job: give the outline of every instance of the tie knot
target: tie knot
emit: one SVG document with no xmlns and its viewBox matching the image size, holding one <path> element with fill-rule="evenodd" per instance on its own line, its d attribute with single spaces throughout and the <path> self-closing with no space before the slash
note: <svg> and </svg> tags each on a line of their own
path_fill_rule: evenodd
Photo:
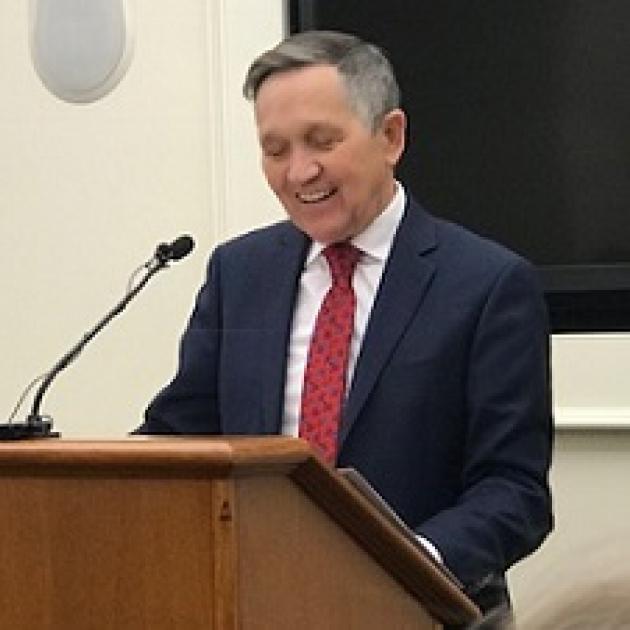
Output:
<svg viewBox="0 0 630 630">
<path fill-rule="evenodd" d="M 341 243 L 336 243 L 328 246 L 322 251 L 328 263 L 331 272 L 333 284 L 342 283 L 340 284 L 350 285 L 352 276 L 357 263 L 361 255 L 361 251 L 349 243 L 345 242 Z"/>
</svg>

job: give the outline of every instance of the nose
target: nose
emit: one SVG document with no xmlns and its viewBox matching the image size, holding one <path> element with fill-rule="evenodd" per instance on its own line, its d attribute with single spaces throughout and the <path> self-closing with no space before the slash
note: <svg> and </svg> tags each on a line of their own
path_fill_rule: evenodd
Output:
<svg viewBox="0 0 630 630">
<path fill-rule="evenodd" d="M 288 167 L 287 178 L 291 184 L 302 184 L 307 183 L 317 178 L 322 169 L 321 164 L 315 159 L 313 155 L 306 151 L 297 150 L 292 152 L 290 161 Z"/>
</svg>

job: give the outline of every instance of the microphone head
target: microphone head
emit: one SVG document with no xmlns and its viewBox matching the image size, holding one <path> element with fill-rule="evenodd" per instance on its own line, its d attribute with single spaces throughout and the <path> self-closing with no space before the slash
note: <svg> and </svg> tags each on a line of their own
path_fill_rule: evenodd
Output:
<svg viewBox="0 0 630 630">
<path fill-rule="evenodd" d="M 170 260 L 176 261 L 181 259 L 188 255 L 194 249 L 194 241 L 192 237 L 188 235 L 182 235 L 173 241 L 170 245 Z"/>
<path fill-rule="evenodd" d="M 157 246 L 155 253 L 155 257 L 160 263 L 164 264 L 170 261 L 176 261 L 182 259 L 190 253 L 194 247 L 194 240 L 188 235 L 182 235 L 169 244 L 162 243 Z"/>
</svg>

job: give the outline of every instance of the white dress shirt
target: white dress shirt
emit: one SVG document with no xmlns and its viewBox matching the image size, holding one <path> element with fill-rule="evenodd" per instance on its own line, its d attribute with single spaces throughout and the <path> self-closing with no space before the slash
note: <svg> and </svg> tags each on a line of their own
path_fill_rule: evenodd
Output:
<svg viewBox="0 0 630 630">
<path fill-rule="evenodd" d="M 310 340 L 321 304 L 332 283 L 330 271 L 326 260 L 322 253 L 325 244 L 313 242 L 306 257 L 297 295 L 288 350 L 282 434 L 298 437 L 303 380 Z M 349 390 L 368 321 L 394 237 L 403 215 L 406 197 L 403 187 L 397 181 L 395 195 L 390 203 L 363 232 L 351 239 L 351 243 L 364 253 L 355 267 L 352 284 L 356 297 L 356 308 L 347 369 L 346 392 Z"/>
<path fill-rule="evenodd" d="M 297 437 L 299 433 L 299 422 L 303 381 L 310 341 L 321 304 L 332 283 L 331 273 L 327 262 L 322 252 L 326 244 L 313 242 L 306 257 L 297 295 L 288 350 L 282 430 L 283 435 Z M 403 216 L 406 202 L 406 194 L 401 184 L 396 181 L 396 192 L 391 202 L 362 233 L 351 239 L 351 243 L 364 253 L 355 267 L 352 284 L 356 297 L 356 308 L 347 369 L 346 394 L 349 390 L 369 318 L 396 232 Z M 439 550 L 426 538 L 418 536 L 419 541 L 436 560 L 443 562 Z"/>
</svg>

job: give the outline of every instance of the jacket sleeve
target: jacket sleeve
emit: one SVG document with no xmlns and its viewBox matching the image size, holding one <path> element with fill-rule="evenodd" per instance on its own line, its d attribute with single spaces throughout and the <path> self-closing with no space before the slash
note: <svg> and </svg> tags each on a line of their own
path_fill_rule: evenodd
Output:
<svg viewBox="0 0 630 630">
<path fill-rule="evenodd" d="M 209 263 L 205 283 L 199 291 L 193 311 L 180 343 L 178 368 L 174 379 L 152 400 L 145 413 L 144 423 L 133 433 L 140 434 L 215 434 L 219 432 L 220 424 L 218 408 L 217 382 L 220 348 L 220 272 L 219 255 L 215 253 Z"/>
<path fill-rule="evenodd" d="M 552 527 L 552 515 L 548 476 L 552 446 L 552 426 L 549 378 L 549 336 L 546 306 L 535 274 L 530 265 L 520 258 L 504 267 L 490 289 L 476 327 L 469 358 L 466 385 L 466 437 L 462 475 L 462 492 L 456 505 L 437 514 L 419 527 L 417 532 L 436 544 L 446 564 L 462 581 L 472 595 L 500 577 L 503 570 L 538 547 Z"/>
</svg>

